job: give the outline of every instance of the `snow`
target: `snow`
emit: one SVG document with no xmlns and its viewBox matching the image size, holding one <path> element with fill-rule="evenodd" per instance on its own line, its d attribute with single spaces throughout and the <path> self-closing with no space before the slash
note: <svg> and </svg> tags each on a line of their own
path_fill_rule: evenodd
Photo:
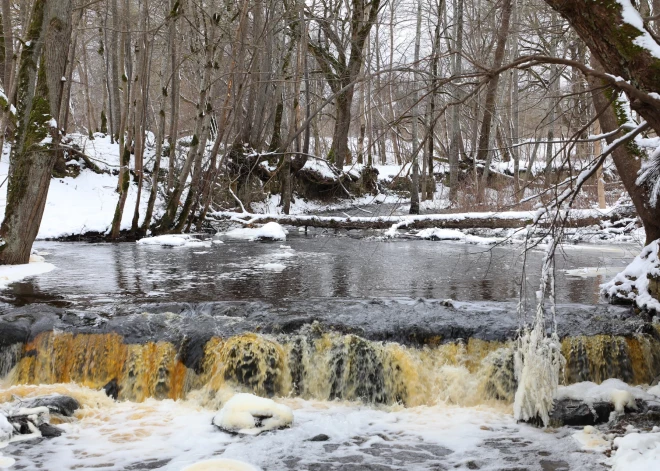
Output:
<svg viewBox="0 0 660 471">
<path fill-rule="evenodd" d="M 267 431 L 289 427 L 293 422 L 293 412 L 289 407 L 278 403 L 272 400 L 245 393 L 240 393 L 233 396 L 213 419 L 213 424 L 223 430 L 235 433 L 250 435 L 255 435 Z"/>
<path fill-rule="evenodd" d="M 56 267 L 52 264 L 43 262 L 43 257 L 40 257 L 42 260 L 19 265 L 0 265 L 0 289 L 6 288 L 9 284 L 23 279 L 29 277 L 35 276 L 52 271 Z"/>
<path fill-rule="evenodd" d="M 240 239 L 244 239 L 252 241 L 257 240 L 279 240 L 283 241 L 286 240 L 286 232 L 282 226 L 275 222 L 269 222 L 258 228 L 240 228 L 229 231 L 225 235 L 231 238 Z"/>
<path fill-rule="evenodd" d="M 612 471 L 654 471 L 659 468 L 660 458 L 660 433 L 630 433 L 624 436 L 615 438 L 613 444 L 616 451 L 609 461 L 612 467 Z"/>
<path fill-rule="evenodd" d="M 55 238 L 92 232 L 106 233 L 110 229 L 118 198 L 117 188 L 118 177 L 109 173 L 97 174 L 88 169 L 83 169 L 77 177 L 53 178 L 51 180 L 42 222 L 37 237 L 38 239 Z M 78 146 L 100 169 L 108 172 L 119 168 L 118 144 L 111 144 L 109 136 L 97 133 L 93 141 L 87 136 L 80 134 L 70 134 L 66 136 L 66 144 Z M 121 225 L 122 230 L 130 229 L 137 196 L 137 185 L 130 184 Z M 9 148 L 6 144 L 0 163 L 0 181 L 4 180 L 8 172 Z M 144 217 L 149 196 L 149 185 L 146 184 L 142 192 L 140 204 L 140 223 Z M 7 184 L 0 187 L 0 221 L 4 216 Z M 152 157 L 154 151 L 148 147 L 145 153 L 146 160 Z M 158 217 L 158 212 L 162 202 L 159 195 L 154 217 Z"/>
<path fill-rule="evenodd" d="M 324 179 L 333 181 L 337 179 L 336 173 L 326 161 L 315 158 L 309 158 L 306 162 L 301 171 L 306 171 L 316 173 Z"/>
<path fill-rule="evenodd" d="M 286 267 L 284 264 L 278 263 L 268 263 L 260 265 L 256 267 L 265 270 L 279 272 L 283 271 Z"/>
<path fill-rule="evenodd" d="M 460 241 L 471 244 L 480 245 L 493 245 L 502 241 L 504 239 L 496 238 L 491 238 L 476 236 L 464 233 L 458 230 L 438 228 L 428 228 L 419 231 L 416 236 L 423 239 L 441 240 Z"/>
<path fill-rule="evenodd" d="M 312 200 L 306 200 L 297 196 L 291 204 L 290 214 L 302 214 L 314 212 L 340 210 L 374 204 L 399 204 L 407 200 L 397 195 L 388 195 L 381 193 L 375 196 L 373 195 L 367 195 L 349 200 L 338 200 L 334 203 L 320 202 Z M 271 195 L 266 200 L 258 202 L 253 202 L 250 206 L 252 211 L 257 214 L 282 214 L 281 200 L 280 195 Z"/>
<path fill-rule="evenodd" d="M 167 234 L 158 236 L 144 238 L 137 241 L 137 245 L 153 245 L 169 247 L 181 247 L 204 248 L 212 247 L 212 240 L 201 240 L 194 238 L 194 236 L 190 234 Z"/>
<path fill-rule="evenodd" d="M 582 267 L 574 269 L 568 269 L 564 270 L 565 274 L 572 277 L 587 278 L 592 278 L 602 276 L 612 276 L 617 274 L 621 271 L 622 267 L 600 266 L 596 267 Z"/>
<path fill-rule="evenodd" d="M 648 290 L 649 286 L 649 280 L 647 276 L 660 277 L 660 261 L 658 257 L 659 245 L 657 239 L 642 249 L 641 253 L 621 272 L 610 281 L 601 286 L 602 291 L 607 295 L 611 297 L 615 296 L 633 301 L 639 308 L 653 310 L 660 313 L 660 302 L 651 295 Z"/>
<path fill-rule="evenodd" d="M 647 393 L 655 396 L 659 398 L 660 398 L 660 383 L 652 387 L 647 390 Z"/>
<path fill-rule="evenodd" d="M 212 460 L 207 460 L 185 467 L 180 471 L 260 471 L 260 469 L 247 463 L 240 461 L 228 459 L 214 459 Z"/>
<path fill-rule="evenodd" d="M 640 47 L 645 49 L 652 55 L 657 58 L 660 58 L 660 46 L 653 38 L 645 28 L 643 19 L 639 13 L 632 4 L 630 0 L 616 0 L 622 7 L 622 13 L 623 21 L 637 29 L 641 33 L 633 41 L 633 43 Z"/>
<path fill-rule="evenodd" d="M 13 433 L 13 426 L 9 422 L 4 414 L 0 412 L 0 448 L 3 448 L 12 437 Z"/>
<path fill-rule="evenodd" d="M 559 387 L 555 397 L 558 399 L 573 399 L 582 401 L 591 406 L 597 402 L 608 402 L 614 405 L 616 412 L 623 412 L 625 407 L 636 408 L 635 399 L 654 400 L 655 398 L 641 388 L 630 386 L 621 380 L 614 378 L 610 378 L 599 384 L 587 381 Z"/>
</svg>

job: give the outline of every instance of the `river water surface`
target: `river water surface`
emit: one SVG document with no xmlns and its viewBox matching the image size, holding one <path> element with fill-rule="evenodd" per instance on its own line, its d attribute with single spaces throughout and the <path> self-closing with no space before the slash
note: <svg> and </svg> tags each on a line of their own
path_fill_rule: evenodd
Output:
<svg viewBox="0 0 660 471">
<path fill-rule="evenodd" d="M 163 339 L 181 320 L 194 323 L 198 312 L 200 329 L 213 331 L 212 323 L 238 324 L 224 311 L 210 314 L 195 306 L 232 303 L 247 311 L 235 317 L 249 319 L 257 308 L 263 321 L 275 307 L 282 317 L 296 302 L 325 319 L 348 319 L 354 306 L 373 306 L 393 331 L 405 323 L 387 313 L 393 309 L 415 315 L 419 302 L 430 323 L 447 314 L 439 300 L 455 299 L 467 313 L 471 305 L 516 305 L 524 278 L 524 296 L 533 304 L 543 251 L 535 248 L 523 258 L 521 245 L 482 246 L 462 243 L 413 240 L 383 240 L 360 233 L 336 234 L 317 230 L 307 234 L 291 231 L 286 242 L 249 242 L 218 237 L 223 243 L 177 248 L 142 245 L 39 242 L 34 246 L 56 269 L 51 272 L 13 284 L 0 292 L 3 303 L 0 318 L 22 323 L 24 309 L 32 319 L 49 312 L 59 330 L 31 344 L 31 362 L 16 368 L 33 382 L 52 383 L 68 377 L 67 384 L 22 385 L 11 373 L 0 390 L 0 400 L 56 392 L 75 395 L 84 406 L 73 422 L 62 424 L 66 435 L 39 443 L 14 443 L 1 452 L 18 460 L 13 469 L 72 470 L 179 470 L 194 462 L 219 456 L 243 460 L 268 471 L 301 470 L 437 470 L 460 469 L 549 471 L 604 469 L 603 456 L 582 452 L 569 429 L 544 431 L 513 421 L 510 401 L 468 401 L 483 384 L 481 358 L 502 345 L 479 343 L 414 348 L 396 344 L 362 343 L 351 335 L 325 333 L 302 337 L 267 336 L 239 337 L 231 351 L 242 351 L 243 358 L 230 360 L 242 367 L 268 350 L 271 364 L 280 363 L 288 378 L 254 380 L 254 391 L 269 392 L 295 410 L 293 428 L 254 437 L 231 436 L 211 426 L 212 416 L 236 388 L 229 380 L 237 373 L 219 364 L 230 361 L 220 339 L 217 352 L 205 351 L 206 358 L 215 358 L 220 386 L 194 370 L 201 365 L 171 368 L 165 363 L 178 361 L 176 352 L 155 337 L 148 344 L 118 347 L 134 366 L 116 366 L 127 376 L 124 400 L 115 403 L 99 389 L 106 377 L 95 378 L 95 371 L 112 371 L 111 350 L 106 331 L 83 344 L 59 332 L 70 311 L 79 319 L 87 312 L 135 313 L 149 306 L 189 306 L 159 325 Z M 636 245 L 581 245 L 565 246 L 557 260 L 557 301 L 568 306 L 601 304 L 598 287 L 639 253 Z M 331 385 L 311 384 L 312 370 L 325 370 L 328 364 L 345 379 L 325 378 Z M 298 377 L 281 355 L 302 357 L 307 377 Z M 143 390 L 152 376 L 164 389 Z M 396 388 L 397 394 L 379 395 L 376 387 Z M 176 384 L 171 375 L 183 368 L 186 377 Z M 353 374 L 372 385 L 355 386 Z M 63 377 L 59 363 L 74 365 Z M 320 433 L 329 436 L 326 441 L 308 441 Z M 148 328 L 152 318 L 132 319 Z M 259 354 L 244 339 L 258 340 Z M 258 320 L 242 330 L 261 330 Z M 35 373 L 35 364 L 46 365 L 47 372 Z M 500 312 L 489 307 L 489 323 Z M 403 384 L 391 386 L 392 377 L 403 378 Z M 97 318 L 84 328 L 97 328 Z M 346 320 L 347 332 L 355 329 Z M 206 385 L 195 390 L 190 384 Z"/>
</svg>

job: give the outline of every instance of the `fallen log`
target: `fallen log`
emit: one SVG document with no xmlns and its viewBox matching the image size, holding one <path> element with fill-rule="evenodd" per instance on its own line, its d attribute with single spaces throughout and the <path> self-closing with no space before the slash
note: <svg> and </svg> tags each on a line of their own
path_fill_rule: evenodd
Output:
<svg viewBox="0 0 660 471">
<path fill-rule="evenodd" d="M 207 219 L 218 221 L 234 221 L 248 226 L 254 224 L 262 224 L 273 222 L 293 226 L 338 229 L 393 229 L 402 228 L 415 229 L 436 228 L 459 229 L 473 229 L 477 228 L 492 229 L 499 229 L 522 228 L 532 224 L 536 213 L 529 211 L 484 212 L 442 214 L 393 216 L 363 217 L 346 217 L 303 215 L 260 214 L 219 211 L 207 214 Z M 593 210 L 571 210 L 567 223 L 567 227 L 585 227 L 598 225 L 605 220 L 609 220 L 611 213 L 605 210 L 601 211 Z M 540 219 L 539 225 L 543 226 L 551 224 L 549 220 Z"/>
</svg>

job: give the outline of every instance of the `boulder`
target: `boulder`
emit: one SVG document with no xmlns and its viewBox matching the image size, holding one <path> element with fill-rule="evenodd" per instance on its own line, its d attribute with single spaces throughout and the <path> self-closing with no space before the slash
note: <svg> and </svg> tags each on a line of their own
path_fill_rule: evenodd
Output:
<svg viewBox="0 0 660 471">
<path fill-rule="evenodd" d="M 293 421 L 293 414 L 291 409 L 270 399 L 262 398 L 251 394 L 241 393 L 233 396 L 223 407 L 213 419 L 212 423 L 223 431 L 236 434 L 258 435 L 262 432 L 290 427 Z"/>
<path fill-rule="evenodd" d="M 572 426 L 583 426 L 600 424 L 609 421 L 610 413 L 614 411 L 614 405 L 610 402 L 596 402 L 591 405 L 579 400 L 571 399 L 561 399 L 555 402 L 554 408 L 550 415 L 550 425 L 555 427 L 567 425 Z"/>
<path fill-rule="evenodd" d="M 68 417 L 72 416 L 76 410 L 80 408 L 80 404 L 75 398 L 68 396 L 56 394 L 39 397 L 27 400 L 23 402 L 22 406 L 28 408 L 47 407 L 50 413 L 53 413 Z"/>
<path fill-rule="evenodd" d="M 35 434 L 40 437 L 39 428 L 41 425 L 49 423 L 50 417 L 50 413 L 48 408 L 44 406 L 30 408 L 26 407 L 19 407 L 3 411 L 3 414 L 14 429 L 14 435 L 28 435 Z"/>
</svg>

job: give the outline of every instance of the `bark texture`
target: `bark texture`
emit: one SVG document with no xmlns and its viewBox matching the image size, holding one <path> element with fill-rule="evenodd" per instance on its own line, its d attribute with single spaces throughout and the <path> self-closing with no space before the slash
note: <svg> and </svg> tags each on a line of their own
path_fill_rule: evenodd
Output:
<svg viewBox="0 0 660 471">
<path fill-rule="evenodd" d="M 22 53 L 18 76 L 17 101 L 18 124 L 16 141 L 12 151 L 5 218 L 0 228 L 1 243 L 0 248 L 0 264 L 22 264 L 28 262 L 33 242 L 36 238 L 43 214 L 52 172 L 56 159 L 56 150 L 59 140 L 59 130 L 51 118 L 59 116 L 63 85 L 61 78 L 65 75 L 71 32 L 72 1 L 68 0 L 49 1 L 37 0 L 34 5 L 25 48 Z"/>
</svg>

